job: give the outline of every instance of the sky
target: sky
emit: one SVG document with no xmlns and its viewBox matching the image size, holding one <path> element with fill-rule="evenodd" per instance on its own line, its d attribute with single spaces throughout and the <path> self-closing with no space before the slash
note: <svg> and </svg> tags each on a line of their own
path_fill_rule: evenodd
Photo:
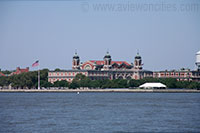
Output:
<svg viewBox="0 0 200 133">
<path fill-rule="evenodd" d="M 168 1 L 158 0 L 85 0 L 32 0 L 2 0 L 0 3 L 0 70 L 13 70 L 17 67 L 25 68 L 29 66 L 31 71 L 37 69 L 30 66 L 37 60 L 39 60 L 41 69 L 46 68 L 53 70 L 56 68 L 65 69 L 71 69 L 72 65 L 72 58 L 76 49 L 82 62 L 89 60 L 102 60 L 107 51 L 109 51 L 113 60 L 126 61 L 130 63 L 134 62 L 134 58 L 138 50 L 142 57 L 145 69 L 154 71 L 159 70 L 166 70 L 179 69 L 183 67 L 193 69 L 195 69 L 195 55 L 200 49 L 200 1 L 196 0 L 170 0 Z"/>
</svg>

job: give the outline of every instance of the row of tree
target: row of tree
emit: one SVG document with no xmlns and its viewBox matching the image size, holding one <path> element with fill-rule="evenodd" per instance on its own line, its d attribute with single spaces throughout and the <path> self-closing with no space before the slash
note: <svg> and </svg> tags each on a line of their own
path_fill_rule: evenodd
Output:
<svg viewBox="0 0 200 133">
<path fill-rule="evenodd" d="M 68 84 L 68 87 L 71 88 L 78 88 L 82 87 L 95 88 L 136 88 L 143 84 L 147 82 L 159 82 L 164 84 L 169 88 L 181 88 L 196 89 L 200 89 L 200 84 L 199 82 L 187 81 L 177 81 L 176 79 L 172 78 L 146 78 L 138 80 L 131 79 L 131 80 L 122 79 L 108 80 L 110 79 L 104 80 L 91 80 L 87 77 L 81 74 L 78 74 L 72 82 L 71 84 Z M 57 81 L 56 84 L 60 85 L 60 83 L 65 82 L 67 81 Z"/>
<path fill-rule="evenodd" d="M 10 86 L 10 85 L 14 88 L 37 88 L 38 86 L 38 72 L 36 71 L 29 71 L 31 72 L 22 73 L 17 75 L 7 76 L 6 77 L 2 76 L 0 78 L 0 85 L 1 87 Z M 48 82 L 48 71 L 50 70 L 46 69 L 44 69 L 40 71 L 40 76 L 41 86 L 46 87 L 51 86 L 51 83 Z"/>
<path fill-rule="evenodd" d="M 104 80 L 91 80 L 87 77 L 86 76 L 81 74 L 77 74 L 73 81 L 70 83 L 64 80 L 62 81 L 57 81 L 53 84 L 51 84 L 48 80 L 48 69 L 44 69 L 40 71 L 40 83 L 41 87 L 46 87 L 44 88 L 53 87 L 64 87 L 72 89 L 84 87 L 91 88 L 134 88 L 139 86 L 147 82 L 160 82 L 164 84 L 169 88 L 185 88 L 196 89 L 200 89 L 200 82 L 178 81 L 176 79 L 170 78 L 146 78 L 139 80 L 133 80 L 135 79 L 128 80 L 122 79 L 108 80 L 110 79 Z M 38 82 L 37 78 L 38 74 L 37 71 L 30 71 L 32 72 L 22 73 L 22 74 L 5 77 L 1 76 L 0 79 L 0 86 L 3 87 L 11 85 L 14 88 L 37 88 L 38 84 Z"/>
</svg>

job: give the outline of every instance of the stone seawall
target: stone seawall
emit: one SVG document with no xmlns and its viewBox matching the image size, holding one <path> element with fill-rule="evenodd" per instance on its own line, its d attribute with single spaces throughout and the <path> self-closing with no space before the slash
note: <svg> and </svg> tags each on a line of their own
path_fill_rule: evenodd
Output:
<svg viewBox="0 0 200 133">
<path fill-rule="evenodd" d="M 57 89 L 51 90 L 47 90 L 43 89 L 39 90 L 35 89 L 1 89 L 0 92 L 19 92 L 32 93 L 55 92 L 81 92 L 79 93 L 84 92 L 122 92 L 139 93 L 200 93 L 200 90 L 183 89 L 72 89 L 60 90 L 62 89 L 55 90 Z"/>
</svg>

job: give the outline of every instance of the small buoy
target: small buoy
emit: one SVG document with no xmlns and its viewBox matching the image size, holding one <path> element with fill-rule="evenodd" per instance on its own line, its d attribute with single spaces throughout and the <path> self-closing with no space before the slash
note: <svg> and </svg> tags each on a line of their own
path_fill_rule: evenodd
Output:
<svg viewBox="0 0 200 133">
<path fill-rule="evenodd" d="M 79 92 L 76 93 L 79 94 Z"/>
</svg>

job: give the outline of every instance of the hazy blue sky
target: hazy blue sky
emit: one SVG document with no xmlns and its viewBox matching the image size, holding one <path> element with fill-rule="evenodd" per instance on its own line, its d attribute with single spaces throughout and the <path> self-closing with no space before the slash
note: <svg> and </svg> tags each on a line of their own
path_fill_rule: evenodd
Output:
<svg viewBox="0 0 200 133">
<path fill-rule="evenodd" d="M 125 60 L 130 63 L 134 61 L 134 57 L 138 48 L 143 59 L 144 69 L 153 70 L 178 69 L 182 67 L 195 68 L 195 53 L 200 50 L 200 1 L 196 0 L 173 0 L 164 2 L 159 0 L 150 1 L 146 0 L 141 1 L 133 0 L 126 1 L 122 0 L 108 1 L 101 0 L 97 1 L 87 0 L 62 0 L 58 1 L 50 0 L 38 1 L 30 0 L 14 1 L 10 1 L 0 1 L 0 67 L 3 71 L 4 69 L 13 70 L 17 67 L 30 67 L 32 63 L 39 59 L 41 68 L 46 68 L 53 69 L 57 68 L 66 69 L 71 69 L 72 59 L 75 49 L 77 49 L 82 62 L 92 59 L 102 60 L 107 50 L 109 50 L 113 60 Z"/>
</svg>

